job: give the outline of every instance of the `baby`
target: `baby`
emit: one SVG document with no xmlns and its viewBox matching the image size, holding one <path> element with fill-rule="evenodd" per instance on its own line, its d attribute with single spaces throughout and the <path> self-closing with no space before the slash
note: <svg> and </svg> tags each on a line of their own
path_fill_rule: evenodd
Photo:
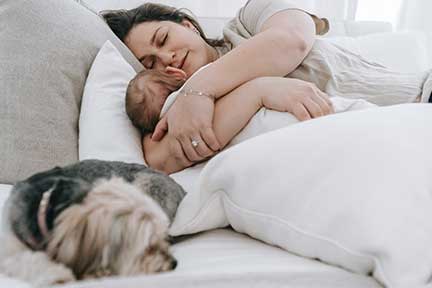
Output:
<svg viewBox="0 0 432 288">
<path fill-rule="evenodd" d="M 160 171 L 170 174 L 188 168 L 183 164 L 179 163 L 174 158 L 169 156 L 168 142 L 163 139 L 159 142 L 155 142 L 150 139 L 150 135 L 154 130 L 159 120 L 169 109 L 179 95 L 180 87 L 186 85 L 185 80 L 186 76 L 183 71 L 169 66 L 165 72 L 160 72 L 153 70 L 147 70 L 139 73 L 130 83 L 127 90 L 126 105 L 126 111 L 133 124 L 140 129 L 144 136 L 143 141 L 143 150 L 145 159 L 149 166 Z M 277 101 L 270 99 L 271 95 L 265 93 L 265 80 L 256 79 L 238 88 L 226 96 L 217 100 L 215 104 L 215 111 L 213 123 L 215 133 L 222 146 L 226 148 L 258 135 L 299 122 L 292 114 L 285 112 L 276 112 L 280 108 L 271 105 Z M 336 113 L 368 108 L 377 106 L 364 100 L 352 100 L 339 97 L 330 97 Z M 298 80 L 279 77 L 281 78 L 272 80 L 272 85 L 285 85 L 285 81 L 300 81 Z M 205 65 L 193 75 L 205 68 Z M 254 94 L 250 91 L 259 91 Z"/>
<path fill-rule="evenodd" d="M 148 70 L 144 70 L 137 74 L 129 83 L 126 94 L 126 111 L 128 116 L 134 125 L 145 135 L 153 132 L 159 120 L 159 116 L 163 106 L 168 96 L 173 92 L 179 89 L 185 81 L 186 75 L 184 71 L 173 67 L 167 67 L 166 71 Z"/>
</svg>

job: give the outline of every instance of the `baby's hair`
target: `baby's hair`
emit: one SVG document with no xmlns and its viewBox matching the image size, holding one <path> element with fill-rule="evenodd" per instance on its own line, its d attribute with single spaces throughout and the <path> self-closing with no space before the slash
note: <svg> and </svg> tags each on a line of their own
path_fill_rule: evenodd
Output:
<svg viewBox="0 0 432 288">
<path fill-rule="evenodd" d="M 154 106 L 151 105 L 153 97 L 167 97 L 172 92 L 180 88 L 184 81 L 181 80 L 163 71 L 153 70 L 142 70 L 129 83 L 126 93 L 126 112 L 133 125 L 138 128 L 143 135 L 153 132 L 159 120 L 160 111 L 151 110 Z M 156 95 L 158 91 L 153 91 L 154 84 L 160 85 L 165 88 L 163 92 L 168 95 Z"/>
</svg>

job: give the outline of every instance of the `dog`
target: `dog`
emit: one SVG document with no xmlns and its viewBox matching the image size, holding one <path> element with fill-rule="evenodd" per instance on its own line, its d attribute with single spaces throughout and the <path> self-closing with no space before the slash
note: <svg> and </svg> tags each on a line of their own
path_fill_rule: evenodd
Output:
<svg viewBox="0 0 432 288">
<path fill-rule="evenodd" d="M 105 276 L 147 274 L 173 270 L 176 266 L 176 260 L 169 251 L 168 228 L 185 193 L 181 186 L 169 177 L 142 165 L 96 160 L 86 160 L 63 168 L 57 167 L 34 175 L 14 185 L 4 207 L 0 251 L 0 273 L 30 282 L 37 286 L 43 286 L 73 281 L 77 279 L 95 278 Z"/>
</svg>

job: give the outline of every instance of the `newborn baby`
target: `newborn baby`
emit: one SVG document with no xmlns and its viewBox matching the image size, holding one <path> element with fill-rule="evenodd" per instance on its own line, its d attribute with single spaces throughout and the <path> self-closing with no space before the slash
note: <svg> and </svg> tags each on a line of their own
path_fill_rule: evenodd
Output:
<svg viewBox="0 0 432 288">
<path fill-rule="evenodd" d="M 136 127 L 145 135 L 153 132 L 159 120 L 159 116 L 166 99 L 172 92 L 178 90 L 185 81 L 186 75 L 184 71 L 173 67 L 167 67 L 166 71 L 148 70 L 144 70 L 138 73 L 129 83 L 126 94 L 126 112 L 135 127 Z"/>
<path fill-rule="evenodd" d="M 166 73 L 149 70 L 140 73 L 131 82 L 128 88 L 126 106 L 127 113 L 133 124 L 143 132 L 143 150 L 146 161 L 150 167 L 170 174 L 188 168 L 169 156 L 169 150 L 163 139 L 159 142 L 155 142 L 150 139 L 149 133 L 153 132 L 159 119 L 167 112 L 177 97 L 184 97 L 178 92 L 182 89 L 175 89 L 183 84 L 182 88 L 187 84 L 183 82 L 186 76 L 182 70 L 169 67 Z M 292 114 L 285 112 L 279 112 L 272 110 L 273 107 L 265 107 L 266 103 L 271 103 L 270 96 L 265 90 L 261 93 L 243 93 L 259 90 L 263 83 L 258 80 L 251 80 L 248 88 L 244 85 L 216 101 L 215 106 L 215 113 L 213 122 L 215 133 L 222 146 L 226 148 L 252 137 L 299 122 Z M 364 100 L 353 100 L 337 97 L 330 97 L 336 113 L 368 108 L 377 106 Z M 299 80 L 280 77 L 279 81 L 299 81 Z M 193 75 L 208 67 L 204 66 Z M 236 135 L 229 138 L 225 135 Z"/>
</svg>

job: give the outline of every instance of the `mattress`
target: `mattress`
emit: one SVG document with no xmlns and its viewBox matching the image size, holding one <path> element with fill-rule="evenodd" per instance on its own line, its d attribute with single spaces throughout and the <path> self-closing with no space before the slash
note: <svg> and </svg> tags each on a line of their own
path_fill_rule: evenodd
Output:
<svg viewBox="0 0 432 288">
<path fill-rule="evenodd" d="M 151 276 L 120 277 L 78 282 L 60 286 L 67 288 L 75 287 L 86 288 L 100 287 L 109 288 L 135 288 L 150 287 L 154 288 L 173 287 L 200 287 L 213 288 L 234 287 L 238 288 L 249 287 L 319 288 L 335 287 L 366 288 L 381 288 L 372 278 L 359 275 L 313 260 L 297 256 L 275 247 L 265 244 L 227 228 L 210 231 L 182 238 L 172 248 L 173 253 L 178 261 L 178 266 L 174 271 Z M 30 287 L 28 284 L 0 275 L 0 287 L 15 287 L 19 288 Z M 1 208 L 12 186 L 0 184 L 0 206 Z"/>
</svg>

